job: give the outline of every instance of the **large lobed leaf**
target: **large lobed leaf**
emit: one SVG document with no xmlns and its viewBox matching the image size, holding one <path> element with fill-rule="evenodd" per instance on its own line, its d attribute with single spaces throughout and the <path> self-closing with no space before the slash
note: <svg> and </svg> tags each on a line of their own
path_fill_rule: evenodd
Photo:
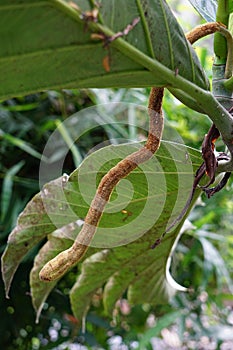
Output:
<svg viewBox="0 0 233 350">
<path fill-rule="evenodd" d="M 158 62 L 170 69 L 172 77 L 177 74 L 205 89 L 208 89 L 208 82 L 196 55 L 194 51 L 185 38 L 181 28 L 164 0 L 132 0 L 126 1 L 102 0 L 100 8 L 99 23 L 87 23 L 81 18 L 79 10 L 70 6 L 70 1 L 54 0 L 14 0 L 10 1 L 2 0 L 0 4 L 0 14 L 1 18 L 0 31 L 1 40 L 0 55 L 0 99 L 4 99 L 18 95 L 27 94 L 45 89 L 107 87 L 141 87 L 159 85 L 170 85 L 170 79 L 164 79 L 160 71 L 155 69 Z M 136 18 L 140 18 L 139 23 L 124 37 L 124 41 L 128 44 L 127 48 L 115 41 L 105 48 L 102 41 L 92 41 L 90 31 L 98 32 L 102 31 L 115 33 L 127 27 Z M 75 1 L 83 11 L 89 10 L 89 0 Z M 153 59 L 153 72 L 150 72 L 145 64 L 145 56 Z M 110 72 L 105 69 L 102 61 L 107 57 L 109 58 Z M 132 47 L 138 51 L 132 51 Z"/>
<path fill-rule="evenodd" d="M 201 156 L 199 152 L 181 145 L 163 141 L 157 155 L 131 173 L 126 179 L 121 181 L 111 196 L 111 201 L 107 206 L 92 244 L 78 272 L 78 278 L 70 293 L 72 307 L 75 315 L 79 320 L 85 313 L 93 296 L 100 287 L 104 287 L 103 294 L 103 299 L 106 311 L 110 314 L 116 302 L 127 289 L 128 300 L 133 304 L 148 302 L 155 304 L 165 302 L 174 294 L 177 286 L 169 283 L 166 277 L 166 264 L 174 242 L 180 230 L 180 226 L 167 234 L 160 245 L 153 251 L 150 247 L 155 241 L 166 229 L 167 225 L 175 219 L 182 209 L 189 195 L 192 185 L 193 173 L 201 162 Z M 7 295 L 14 274 L 20 262 L 30 249 L 48 235 L 48 241 L 40 250 L 31 273 L 30 280 L 33 303 L 39 317 L 44 302 L 56 282 L 44 283 L 39 280 L 39 272 L 46 262 L 63 250 L 69 247 L 79 232 L 81 220 L 85 217 L 96 186 L 102 176 L 119 160 L 141 146 L 135 143 L 125 145 L 109 146 L 94 153 L 85 159 L 81 166 L 70 175 L 69 179 L 65 176 L 45 185 L 42 191 L 33 198 L 20 216 L 16 227 L 10 235 L 7 247 L 2 258 L 2 269 Z"/>
</svg>

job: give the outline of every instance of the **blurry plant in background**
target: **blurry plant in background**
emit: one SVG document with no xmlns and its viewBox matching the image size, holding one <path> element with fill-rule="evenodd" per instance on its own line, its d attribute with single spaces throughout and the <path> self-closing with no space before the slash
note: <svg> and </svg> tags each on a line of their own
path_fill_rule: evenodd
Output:
<svg viewBox="0 0 233 350">
<path fill-rule="evenodd" d="M 75 319 L 72 315 L 68 294 L 76 279 L 76 275 L 73 270 L 63 277 L 52 292 L 44 306 L 39 325 L 35 323 L 35 316 L 28 293 L 28 277 L 35 256 L 41 245 L 37 246 L 27 255 L 19 269 L 13 282 L 12 295 L 10 300 L 5 299 L 1 280 L 1 324 L 0 331 L 2 348 L 11 350 L 42 349 L 158 349 L 215 349 L 230 350 L 233 345 L 233 310 L 232 260 L 233 254 L 232 223 L 232 179 L 225 191 L 216 194 L 214 198 L 208 199 L 208 206 L 204 206 L 207 201 L 204 195 L 189 217 L 192 225 L 188 225 L 173 257 L 172 274 L 179 283 L 189 289 L 189 293 L 180 293 L 173 298 L 169 304 L 155 307 L 148 304 L 131 307 L 124 297 L 119 302 L 114 312 L 113 321 L 104 315 L 101 298 L 97 293 L 94 298 L 86 319 L 86 329 L 85 334 L 80 330 Z M 45 144 L 59 124 L 75 112 L 92 105 L 110 102 L 128 102 L 147 106 L 149 89 L 90 89 L 88 90 L 76 90 L 50 91 L 4 101 L 0 105 L 0 159 L 1 211 L 0 226 L 1 254 L 5 248 L 7 237 L 14 226 L 18 215 L 35 193 L 39 191 L 38 176 L 40 162 Z M 65 158 L 64 170 L 69 173 L 78 166 L 90 150 L 100 143 L 122 138 L 137 141 L 143 137 L 134 126 L 134 121 L 129 119 L 127 128 L 118 129 L 111 127 L 113 120 L 104 115 L 106 124 L 84 135 Z M 210 121 L 194 111 L 182 105 L 171 95 L 167 93 L 163 107 L 166 118 L 173 127 L 177 129 L 188 146 L 197 148 L 201 146 L 202 140 L 210 125 Z M 197 50 L 206 71 L 210 72 L 211 53 L 204 48 Z M 61 129 L 61 136 L 67 143 L 67 134 Z M 58 153 L 53 156 L 55 162 L 64 155 Z M 142 125 L 147 121 L 141 120 Z M 78 346 L 72 348 L 73 343 Z"/>
</svg>

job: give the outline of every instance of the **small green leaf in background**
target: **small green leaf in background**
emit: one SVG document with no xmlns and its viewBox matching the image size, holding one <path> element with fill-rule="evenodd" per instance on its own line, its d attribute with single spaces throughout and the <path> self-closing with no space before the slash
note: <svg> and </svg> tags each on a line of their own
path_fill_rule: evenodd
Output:
<svg viewBox="0 0 233 350">
<path fill-rule="evenodd" d="M 18 173 L 25 163 L 24 161 L 20 161 L 20 162 L 16 164 L 7 171 L 4 177 L 2 186 L 1 201 L 1 221 L 3 221 L 4 220 L 6 215 L 9 208 L 10 203 L 11 199 L 14 181 L 14 176 Z"/>
<path fill-rule="evenodd" d="M 216 19 L 216 17 L 218 2 L 217 0 L 189 0 L 189 1 L 201 16 L 208 22 L 214 22 Z"/>
<path fill-rule="evenodd" d="M 233 292 L 233 283 L 230 276 L 225 263 L 223 259 L 219 253 L 216 247 L 206 238 L 200 235 L 199 236 L 199 240 L 202 245 L 204 256 L 204 264 L 206 264 L 204 271 L 210 273 L 214 270 L 215 270 L 218 288 L 221 289 L 223 285 L 227 285 L 232 294 Z M 206 275 L 206 280 L 208 280 L 207 276 Z"/>
<path fill-rule="evenodd" d="M 82 157 L 71 136 L 69 133 L 69 132 L 61 121 L 57 120 L 56 119 L 55 124 L 63 139 L 66 143 L 73 156 L 73 159 L 76 167 L 78 167 L 80 164 L 82 160 Z"/>
<path fill-rule="evenodd" d="M 35 150 L 34 149 L 28 142 L 26 142 L 23 140 L 14 136 L 4 132 L 1 129 L 0 131 L 0 137 L 5 140 L 9 142 L 11 144 L 19 148 L 37 159 L 46 161 L 46 158 L 41 154 Z"/>
</svg>

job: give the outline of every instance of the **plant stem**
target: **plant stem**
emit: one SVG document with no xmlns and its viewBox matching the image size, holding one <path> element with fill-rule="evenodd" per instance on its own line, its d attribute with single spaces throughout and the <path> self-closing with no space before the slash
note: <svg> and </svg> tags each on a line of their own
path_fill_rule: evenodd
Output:
<svg viewBox="0 0 233 350">
<path fill-rule="evenodd" d="M 233 91 L 233 77 L 231 77 L 231 78 L 227 80 L 224 82 L 224 86 L 229 90 Z"/>
<path fill-rule="evenodd" d="M 214 52 L 216 56 L 215 63 L 218 64 L 224 64 L 226 63 L 227 53 L 227 46 L 225 38 L 224 38 L 218 33 L 216 33 L 214 39 Z M 227 26 L 228 25 L 229 9 L 229 0 L 218 0 L 218 5 L 216 17 L 216 21 L 221 23 Z"/>
<path fill-rule="evenodd" d="M 225 78 L 227 79 L 231 77 L 232 76 L 233 66 L 233 39 L 231 34 L 228 30 L 223 27 L 220 26 L 220 30 L 219 31 L 225 38 L 227 42 L 227 56 L 225 72 Z"/>
</svg>

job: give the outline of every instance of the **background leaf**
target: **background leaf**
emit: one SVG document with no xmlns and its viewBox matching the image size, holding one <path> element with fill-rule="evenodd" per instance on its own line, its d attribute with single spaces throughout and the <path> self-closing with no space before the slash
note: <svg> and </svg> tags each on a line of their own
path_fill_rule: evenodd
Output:
<svg viewBox="0 0 233 350">
<path fill-rule="evenodd" d="M 145 0 L 116 1 L 105 0 L 101 2 L 100 13 L 104 26 L 94 23 L 86 23 L 80 17 L 80 13 L 63 1 L 14 0 L 10 3 L 3 1 L 0 6 L 0 13 L 2 20 L 0 27 L 1 40 L 0 57 L 0 74 L 1 78 L 0 91 L 0 98 L 4 99 L 21 94 L 25 94 L 46 89 L 97 87 L 115 87 L 119 86 L 136 87 L 160 85 L 164 85 L 168 83 L 158 71 L 151 72 L 145 68 L 145 63 L 140 53 L 153 58 L 155 67 L 157 60 L 170 69 L 172 75 L 176 72 L 204 89 L 208 88 L 208 82 L 195 53 L 187 42 L 181 29 L 165 1 Z M 102 48 L 104 43 L 92 41 L 88 27 L 97 32 L 103 30 L 116 32 L 121 31 L 137 17 L 140 17 L 140 22 L 123 38 L 129 45 L 127 49 L 123 49 L 124 45 L 114 42 L 106 49 Z M 110 71 L 108 74 L 103 66 L 103 60 L 106 56 L 110 57 Z M 87 8 L 88 1 L 75 1 L 82 8 Z M 131 48 L 137 48 L 137 55 Z"/>
<path fill-rule="evenodd" d="M 219 289 L 224 284 L 226 284 L 231 292 L 232 294 L 233 290 L 233 284 L 231 280 L 231 278 L 227 269 L 224 261 L 218 251 L 212 243 L 204 237 L 199 236 L 199 240 L 202 244 L 203 252 L 205 257 L 205 261 L 206 267 L 205 271 L 210 271 L 215 269 L 216 271 L 216 276 L 217 282 Z"/>
<path fill-rule="evenodd" d="M 18 173 L 25 163 L 24 161 L 20 161 L 8 170 L 4 178 L 2 186 L 1 201 L 1 220 L 3 221 L 4 219 L 10 204 L 12 193 L 13 184 L 14 180 L 13 181 L 14 176 Z"/>
<path fill-rule="evenodd" d="M 217 0 L 189 0 L 190 2 L 200 15 L 208 22 L 216 21 L 216 14 L 217 10 L 218 2 Z"/>
<path fill-rule="evenodd" d="M 43 157 L 40 153 L 33 149 L 33 147 L 29 144 L 21 139 L 15 137 L 7 133 L 1 132 L 0 134 L 1 138 L 5 140 L 11 144 L 19 148 L 29 154 L 38 159 L 42 160 L 42 159 L 46 161 L 46 159 L 43 159 Z"/>
<path fill-rule="evenodd" d="M 45 301 L 51 291 L 57 283 L 57 281 L 46 283 L 42 283 L 39 279 L 39 273 L 42 268 L 45 264 L 48 261 L 63 250 L 69 247 L 73 243 L 68 240 L 55 239 L 51 237 L 47 243 L 43 246 L 38 254 L 35 259 L 33 268 L 30 273 L 30 284 L 32 297 L 32 301 L 34 308 L 36 311 L 36 322 L 38 322 L 41 311 Z"/>
</svg>

